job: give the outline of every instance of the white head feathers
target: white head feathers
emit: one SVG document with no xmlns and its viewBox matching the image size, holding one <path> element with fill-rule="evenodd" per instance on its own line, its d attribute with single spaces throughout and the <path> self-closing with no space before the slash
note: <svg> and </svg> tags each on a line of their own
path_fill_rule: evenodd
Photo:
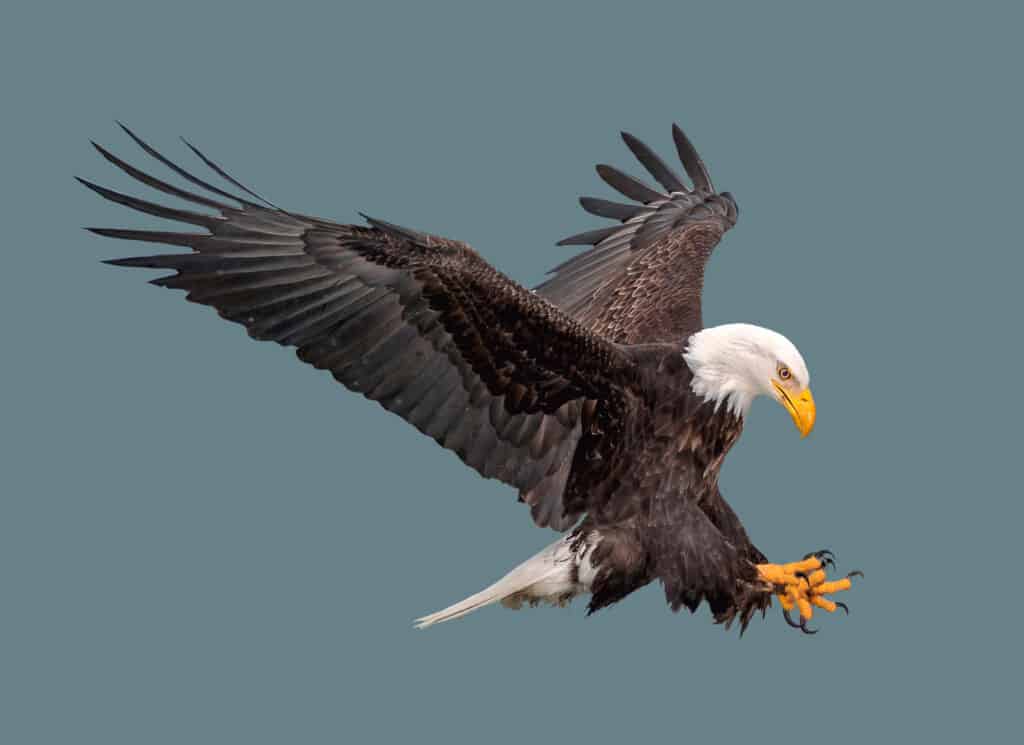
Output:
<svg viewBox="0 0 1024 745">
<path fill-rule="evenodd" d="M 791 385 L 798 391 L 809 385 L 809 373 L 802 357 L 794 345 L 782 335 L 768 329 L 748 324 L 727 324 L 702 330 L 690 337 L 683 356 L 693 375 L 691 386 L 693 392 L 705 400 L 715 402 L 716 410 L 724 404 L 735 414 L 743 416 L 758 395 L 777 397 L 771 381 L 777 379 L 780 368 L 785 366 L 791 376 Z"/>
</svg>

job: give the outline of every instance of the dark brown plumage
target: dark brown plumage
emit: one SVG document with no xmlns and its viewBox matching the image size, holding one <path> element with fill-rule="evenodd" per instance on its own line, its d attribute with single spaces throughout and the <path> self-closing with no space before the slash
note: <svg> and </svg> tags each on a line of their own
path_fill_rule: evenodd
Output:
<svg viewBox="0 0 1024 745">
<path fill-rule="evenodd" d="M 595 246 L 551 270 L 552 277 L 537 288 L 538 293 L 548 298 L 600 335 L 624 345 L 658 341 L 677 342 L 702 328 L 701 297 L 705 264 L 724 233 L 737 222 L 738 208 L 730 193 L 716 193 L 702 161 L 680 128 L 674 124 L 673 135 L 683 164 L 695 187 L 691 190 L 645 145 L 625 131 L 622 138 L 645 167 L 670 193 L 662 193 L 608 166 L 598 166 L 598 173 L 610 186 L 642 204 L 627 205 L 586 197 L 580 199 L 581 205 L 591 214 L 621 220 L 622 224 L 581 233 L 562 240 L 559 245 L 583 244 Z"/>
<path fill-rule="evenodd" d="M 754 564 L 764 560 L 718 491 L 718 468 L 743 427 L 740 419 L 697 398 L 690 390 L 691 373 L 681 355 L 687 338 L 701 328 L 700 299 L 705 263 L 724 232 L 735 223 L 738 208 L 730 195 L 715 193 L 703 164 L 681 130 L 673 128 L 674 138 L 692 189 L 641 141 L 624 133 L 625 142 L 667 194 L 606 165 L 597 167 L 602 179 L 639 205 L 581 198 L 586 211 L 622 222 L 563 240 L 595 246 L 554 269 L 553 276 L 533 293 L 505 277 L 465 244 L 368 218 L 362 227 L 291 213 L 265 202 L 192 147 L 205 164 L 243 194 L 233 194 L 189 173 L 125 130 L 143 150 L 198 189 L 186 190 L 142 172 L 96 144 L 104 158 L 147 186 L 208 210 L 173 209 L 82 181 L 100 196 L 142 212 L 196 226 L 205 233 L 93 228 L 99 235 L 193 249 L 111 261 L 114 265 L 174 270 L 152 283 L 186 291 L 189 300 L 214 307 L 221 316 L 244 326 L 251 337 L 297 348 L 298 357 L 408 421 L 482 474 L 516 487 L 538 525 L 574 531 L 581 545 L 600 535 L 592 550 L 596 568 L 590 610 L 603 607 L 658 578 L 672 608 L 695 608 L 706 599 L 718 621 L 747 620 L 770 602 L 770 588 L 758 582 Z"/>
</svg>

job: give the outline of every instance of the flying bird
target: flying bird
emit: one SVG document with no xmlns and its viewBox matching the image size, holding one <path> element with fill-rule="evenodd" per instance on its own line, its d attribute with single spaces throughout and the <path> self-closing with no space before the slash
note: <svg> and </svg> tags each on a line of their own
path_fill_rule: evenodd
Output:
<svg viewBox="0 0 1024 745">
<path fill-rule="evenodd" d="M 836 565 L 829 551 L 814 551 L 795 561 L 773 564 L 757 549 L 719 489 L 719 467 L 739 437 L 752 400 L 764 394 L 785 407 L 803 437 L 814 427 L 816 412 L 806 363 L 794 344 L 775 331 L 745 323 L 703 327 L 701 305 L 704 270 L 712 251 L 739 216 L 735 198 L 713 187 L 707 168 L 683 131 L 674 124 L 672 137 L 689 184 L 648 146 L 626 132 L 621 137 L 659 186 L 653 186 L 608 165 L 596 166 L 600 177 L 629 201 L 580 198 L 583 209 L 612 223 L 560 241 L 590 247 L 552 270 L 548 280 L 532 291 L 505 277 L 467 244 L 362 215 L 365 224 L 345 224 L 281 209 L 247 188 L 185 140 L 221 187 L 177 165 L 121 124 L 135 145 L 190 186 L 183 188 L 137 168 L 93 142 L 103 158 L 147 187 L 196 206 L 179 209 L 79 180 L 102 197 L 138 211 L 193 226 L 185 231 L 88 228 L 101 236 L 172 246 L 171 252 L 108 261 L 116 266 L 174 270 L 151 283 L 187 292 L 187 300 L 214 307 L 221 317 L 244 326 L 251 337 L 296 348 L 298 358 L 401 417 L 481 474 L 513 486 L 537 525 L 563 532 L 559 539 L 484 590 L 416 622 L 420 628 L 456 618 L 488 605 L 561 604 L 589 594 L 588 615 L 658 579 L 671 609 L 695 611 L 706 600 L 715 621 L 743 629 L 777 597 L 787 622 L 807 633 L 814 610 L 849 610 L 829 595 L 849 589 L 854 572 L 837 580 L 827 574 Z"/>
</svg>

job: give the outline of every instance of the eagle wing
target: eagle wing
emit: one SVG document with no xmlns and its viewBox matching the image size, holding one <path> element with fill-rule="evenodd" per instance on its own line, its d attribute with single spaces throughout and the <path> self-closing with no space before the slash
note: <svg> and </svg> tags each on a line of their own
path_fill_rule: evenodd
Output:
<svg viewBox="0 0 1024 745">
<path fill-rule="evenodd" d="M 614 225 L 574 235 L 561 241 L 558 245 L 590 245 L 594 247 L 552 269 L 552 276 L 535 290 L 599 334 L 618 343 L 678 342 L 702 328 L 701 297 L 705 264 L 724 233 L 737 222 L 738 208 L 729 192 L 716 193 L 703 161 L 678 125 L 673 125 L 673 138 L 683 166 L 692 183 L 692 189 L 650 148 L 629 133 L 621 133 L 626 145 L 663 188 L 662 192 L 608 165 L 597 165 L 598 174 L 608 185 L 636 203 L 629 204 L 582 196 L 580 203 L 588 213 L 620 221 Z"/>
<path fill-rule="evenodd" d="M 90 228 L 100 235 L 190 248 L 194 251 L 112 260 L 114 265 L 175 270 L 151 283 L 187 291 L 189 300 L 214 307 L 223 318 L 243 325 L 251 337 L 296 348 L 300 360 L 330 372 L 338 381 L 397 414 L 481 473 L 517 487 L 537 523 L 565 530 L 571 521 L 562 508 L 562 495 L 577 445 L 592 415 L 608 415 L 623 402 L 622 390 L 633 364 L 621 349 L 498 272 L 467 245 L 367 218 L 368 226 L 345 225 L 280 210 L 240 184 L 189 144 L 204 163 L 246 195 L 240 196 L 212 185 L 176 165 L 126 129 L 140 148 L 199 189 L 185 190 L 143 172 L 93 143 L 107 160 L 150 188 L 206 208 L 213 213 L 170 208 L 82 181 L 106 199 L 155 216 L 197 226 L 206 233 Z"/>
</svg>

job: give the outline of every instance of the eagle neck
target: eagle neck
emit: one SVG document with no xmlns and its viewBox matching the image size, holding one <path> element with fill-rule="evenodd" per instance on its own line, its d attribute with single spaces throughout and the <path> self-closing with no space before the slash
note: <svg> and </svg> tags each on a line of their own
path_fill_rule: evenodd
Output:
<svg viewBox="0 0 1024 745">
<path fill-rule="evenodd" d="M 710 404 L 715 413 L 726 412 L 740 419 L 745 417 L 758 393 L 749 389 L 740 377 L 730 373 L 727 367 L 712 362 L 693 357 L 687 350 L 683 356 L 691 372 L 690 391 L 703 403 Z"/>
</svg>

